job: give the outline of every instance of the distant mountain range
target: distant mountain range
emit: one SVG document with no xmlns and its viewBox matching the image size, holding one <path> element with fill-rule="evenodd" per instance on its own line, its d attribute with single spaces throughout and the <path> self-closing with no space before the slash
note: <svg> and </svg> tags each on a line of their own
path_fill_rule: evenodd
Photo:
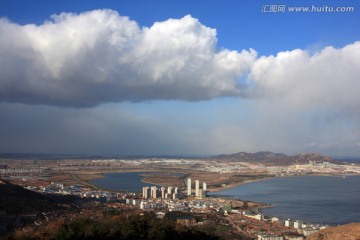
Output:
<svg viewBox="0 0 360 240">
<path fill-rule="evenodd" d="M 252 153 L 242 152 L 231 154 L 225 154 L 216 156 L 211 159 L 214 159 L 228 161 L 233 161 L 253 163 L 260 163 L 266 165 L 282 165 L 301 164 L 305 164 L 310 162 L 308 161 L 314 161 L 318 163 L 325 162 L 329 162 L 339 164 L 343 164 L 335 160 L 330 157 L 315 153 L 313 154 L 306 154 L 304 153 L 292 156 L 290 156 L 280 153 L 275 153 L 267 151 L 262 151 L 260 152 Z"/>
</svg>

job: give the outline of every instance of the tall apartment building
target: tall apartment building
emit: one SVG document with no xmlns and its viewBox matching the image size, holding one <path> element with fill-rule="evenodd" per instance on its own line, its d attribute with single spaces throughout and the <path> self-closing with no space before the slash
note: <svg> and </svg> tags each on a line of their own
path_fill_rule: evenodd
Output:
<svg viewBox="0 0 360 240">
<path fill-rule="evenodd" d="M 207 183 L 205 182 L 203 182 L 203 191 L 205 191 L 206 193 L 207 189 Z"/>
<path fill-rule="evenodd" d="M 192 189 L 191 188 L 191 178 L 188 178 L 187 181 L 187 195 L 190 196 L 191 196 Z"/>
<path fill-rule="evenodd" d="M 158 191 L 157 187 L 151 187 L 151 197 L 153 198 L 157 198 L 158 196 L 157 195 L 157 191 Z"/>
<path fill-rule="evenodd" d="M 166 188 L 165 187 L 161 187 L 161 198 L 165 198 L 166 190 Z"/>
<path fill-rule="evenodd" d="M 168 195 L 169 194 L 173 194 L 172 193 L 173 188 L 169 186 L 167 190 Z"/>
<path fill-rule="evenodd" d="M 200 183 L 199 185 L 199 180 L 195 180 L 195 196 L 198 197 L 199 197 L 200 193 L 199 192 L 199 187 Z"/>
<path fill-rule="evenodd" d="M 144 199 L 148 199 L 149 197 L 149 187 L 143 187 L 143 197 Z"/>
</svg>

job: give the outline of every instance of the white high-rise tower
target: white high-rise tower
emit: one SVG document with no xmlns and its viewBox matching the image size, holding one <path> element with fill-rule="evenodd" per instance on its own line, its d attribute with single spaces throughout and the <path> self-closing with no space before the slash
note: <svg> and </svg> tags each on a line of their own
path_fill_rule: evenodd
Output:
<svg viewBox="0 0 360 240">
<path fill-rule="evenodd" d="M 168 194 L 172 194 L 173 190 L 174 189 L 170 186 L 168 186 L 167 192 Z"/>
<path fill-rule="evenodd" d="M 200 193 L 199 192 L 199 187 L 200 183 L 199 185 L 199 180 L 195 180 L 195 196 L 198 197 L 199 197 Z"/>
<path fill-rule="evenodd" d="M 207 183 L 205 182 L 203 182 L 203 190 L 206 191 L 207 191 Z"/>
<path fill-rule="evenodd" d="M 187 195 L 190 196 L 191 196 L 191 190 L 192 192 L 191 185 L 191 178 L 188 178 L 187 181 Z"/>
<path fill-rule="evenodd" d="M 151 188 L 151 197 L 155 199 L 157 198 L 157 188 L 158 187 L 154 186 L 152 187 Z"/>
<path fill-rule="evenodd" d="M 166 188 L 165 187 L 161 187 L 161 198 L 163 198 L 164 200 L 165 196 L 165 192 Z"/>
<path fill-rule="evenodd" d="M 144 199 L 148 199 L 149 197 L 149 187 L 143 187 L 143 197 Z"/>
</svg>

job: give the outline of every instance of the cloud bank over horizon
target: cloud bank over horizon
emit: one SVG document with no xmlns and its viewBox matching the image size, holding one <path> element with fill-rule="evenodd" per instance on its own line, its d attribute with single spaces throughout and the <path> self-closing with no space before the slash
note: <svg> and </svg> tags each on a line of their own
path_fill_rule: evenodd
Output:
<svg viewBox="0 0 360 240">
<path fill-rule="evenodd" d="M 290 154 L 309 151 L 337 155 L 360 155 L 360 40 L 339 48 L 328 46 L 311 53 L 305 49 L 285 50 L 269 56 L 258 56 L 256 49 L 242 50 L 232 50 L 219 47 L 216 30 L 204 25 L 197 19 L 189 15 L 179 19 L 170 19 L 145 27 L 113 10 L 95 10 L 78 14 L 66 13 L 55 15 L 41 25 L 20 25 L 3 18 L 0 21 L 0 130 L 3 137 L 0 141 L 0 151 L 6 152 L 95 153 L 154 154 L 215 154 L 250 151 L 268 150 Z"/>
</svg>

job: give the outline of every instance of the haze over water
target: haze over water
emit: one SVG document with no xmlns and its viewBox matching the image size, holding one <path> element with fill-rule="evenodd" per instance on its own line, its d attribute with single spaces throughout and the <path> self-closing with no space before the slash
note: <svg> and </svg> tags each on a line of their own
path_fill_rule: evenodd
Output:
<svg viewBox="0 0 360 240">
<path fill-rule="evenodd" d="M 346 178 L 339 177 L 317 176 L 308 176 L 304 177 L 291 177 L 277 178 L 241 185 L 234 188 L 214 193 L 214 195 L 224 195 L 239 199 L 256 201 L 276 205 L 276 207 L 262 210 L 263 214 L 280 217 L 283 220 L 288 218 L 293 219 L 299 219 L 313 223 L 319 223 L 331 225 L 343 224 L 360 221 L 360 176 L 350 176 Z"/>
</svg>

